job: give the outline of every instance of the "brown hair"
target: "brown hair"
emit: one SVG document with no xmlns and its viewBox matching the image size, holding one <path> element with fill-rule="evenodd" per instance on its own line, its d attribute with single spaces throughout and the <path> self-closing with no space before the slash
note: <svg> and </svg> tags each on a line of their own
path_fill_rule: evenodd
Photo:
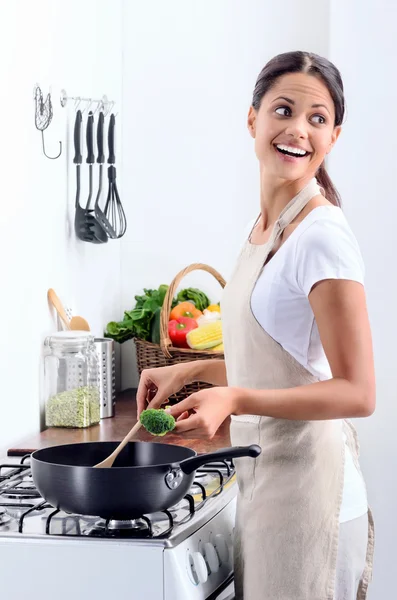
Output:
<svg viewBox="0 0 397 600">
<path fill-rule="evenodd" d="M 267 63 L 258 76 L 253 94 L 252 106 L 257 110 L 259 110 L 262 99 L 280 77 L 286 74 L 300 72 L 309 74 L 320 78 L 326 86 L 333 100 L 335 109 L 335 120 L 334 127 L 342 124 L 345 111 L 345 105 L 343 84 L 339 70 L 328 60 L 313 53 L 298 51 L 294 51 L 277 55 Z M 322 162 L 316 174 L 317 182 L 324 190 L 328 200 L 337 206 L 341 206 L 341 199 Z"/>
</svg>

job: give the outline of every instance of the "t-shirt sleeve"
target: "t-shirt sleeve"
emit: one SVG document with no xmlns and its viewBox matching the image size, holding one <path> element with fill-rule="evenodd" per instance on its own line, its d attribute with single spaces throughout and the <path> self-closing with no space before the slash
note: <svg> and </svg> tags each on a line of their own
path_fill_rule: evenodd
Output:
<svg viewBox="0 0 397 600">
<path fill-rule="evenodd" d="M 310 293 L 312 288 L 317 282 L 327 279 L 341 279 L 352 280 L 364 284 L 365 270 L 364 264 L 356 238 L 346 222 L 341 221 L 319 220 L 311 224 L 300 236 L 296 244 L 295 269 L 297 284 L 300 289 L 307 297 Z"/>
</svg>

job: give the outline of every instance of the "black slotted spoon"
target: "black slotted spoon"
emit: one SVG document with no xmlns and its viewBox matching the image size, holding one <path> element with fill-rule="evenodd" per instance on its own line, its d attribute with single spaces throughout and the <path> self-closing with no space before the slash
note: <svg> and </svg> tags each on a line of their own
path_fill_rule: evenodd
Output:
<svg viewBox="0 0 397 600">
<path fill-rule="evenodd" d="M 103 164 L 105 163 L 104 146 L 104 116 L 103 112 L 100 112 L 98 120 L 97 133 L 97 147 L 98 151 L 97 162 L 99 165 L 99 186 L 94 209 L 95 211 L 95 216 L 98 221 L 111 239 L 116 239 L 117 235 L 115 229 L 110 223 L 107 217 L 100 207 L 99 203 L 101 198 L 103 186 Z"/>
<path fill-rule="evenodd" d="M 77 237 L 82 241 L 94 243 L 103 243 L 108 239 L 105 233 L 93 215 L 93 210 L 83 209 L 80 205 L 81 177 L 81 166 L 82 162 L 81 145 L 82 112 L 77 110 L 74 129 L 74 141 L 75 155 L 73 161 L 76 166 L 76 190 L 75 213 L 75 232 Z M 106 239 L 102 239 L 104 233 Z"/>
<path fill-rule="evenodd" d="M 90 111 L 88 116 L 86 134 L 87 155 L 86 162 L 89 166 L 89 194 L 86 206 L 86 211 L 88 211 L 94 219 L 95 223 L 93 230 L 96 239 L 93 243 L 107 243 L 108 239 L 108 235 L 96 218 L 94 213 L 94 209 L 90 209 L 93 192 L 93 165 L 95 164 L 94 145 L 94 117 L 92 112 Z"/>
</svg>

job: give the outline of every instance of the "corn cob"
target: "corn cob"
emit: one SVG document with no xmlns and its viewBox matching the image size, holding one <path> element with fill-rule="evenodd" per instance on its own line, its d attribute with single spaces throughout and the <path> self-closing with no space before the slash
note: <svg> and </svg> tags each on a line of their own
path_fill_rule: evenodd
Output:
<svg viewBox="0 0 397 600">
<path fill-rule="evenodd" d="M 212 348 L 222 343 L 222 322 L 218 320 L 214 322 L 205 324 L 189 332 L 186 337 L 187 343 L 192 349 L 199 350 L 204 350 Z"/>
<path fill-rule="evenodd" d="M 212 348 L 212 351 L 224 352 L 224 346 L 223 341 L 222 343 Z"/>
</svg>

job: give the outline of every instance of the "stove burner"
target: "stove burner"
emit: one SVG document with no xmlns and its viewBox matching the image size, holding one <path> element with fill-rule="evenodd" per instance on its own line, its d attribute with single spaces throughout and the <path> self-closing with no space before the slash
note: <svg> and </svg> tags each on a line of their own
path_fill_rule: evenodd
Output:
<svg viewBox="0 0 397 600">
<path fill-rule="evenodd" d="M 152 534 L 151 530 L 147 522 L 143 519 L 134 519 L 130 520 L 119 520 L 99 521 L 92 527 L 84 531 L 84 535 L 98 537 L 132 538 L 137 537 L 141 538 L 144 537 L 150 537 Z"/>
<path fill-rule="evenodd" d="M 22 481 L 14 486 L 6 489 L 2 496 L 8 499 L 16 499 L 20 500 L 35 499 L 40 498 L 40 495 L 32 481 Z"/>
<path fill-rule="evenodd" d="M 109 521 L 108 526 L 108 530 L 142 530 L 147 529 L 147 524 L 143 521 L 139 519 L 134 519 L 130 520 L 113 520 Z"/>
<path fill-rule="evenodd" d="M 0 527 L 5 524 L 8 523 L 11 519 L 11 518 L 7 513 L 6 509 L 0 507 Z"/>
</svg>

